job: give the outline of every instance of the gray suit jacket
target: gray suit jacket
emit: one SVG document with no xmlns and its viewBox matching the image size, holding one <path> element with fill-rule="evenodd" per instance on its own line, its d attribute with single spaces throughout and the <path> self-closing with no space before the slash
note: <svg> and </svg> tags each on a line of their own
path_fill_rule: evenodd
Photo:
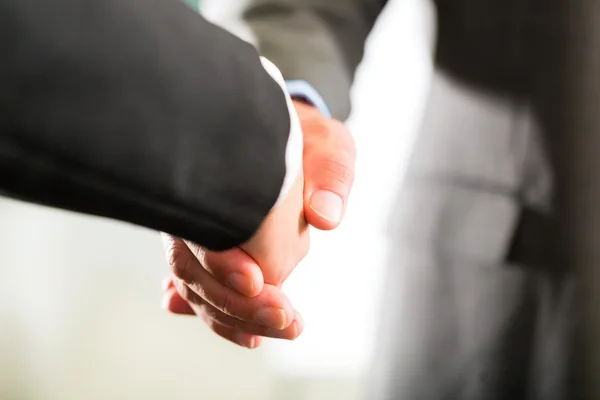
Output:
<svg viewBox="0 0 600 400">
<path fill-rule="evenodd" d="M 373 390 L 366 399 L 565 399 L 596 398 L 585 383 L 594 380 L 597 328 L 595 324 L 600 260 L 600 183 L 597 172 L 600 129 L 600 3 L 596 0 L 436 0 L 438 35 L 435 51 L 435 71 L 422 127 L 392 221 L 397 257 L 391 264 L 386 303 L 390 309 L 383 320 L 381 348 L 377 356 Z M 308 79 L 324 96 L 336 117 L 343 119 L 350 113 L 349 90 L 355 70 L 362 57 L 365 40 L 386 2 L 382 0 L 248 0 L 242 14 L 258 38 L 260 51 L 278 65 L 288 79 Z"/>
<path fill-rule="evenodd" d="M 345 119 L 350 111 L 349 93 L 355 70 L 362 59 L 364 43 L 387 0 L 335 0 L 331 1 L 311 0 L 279 0 L 275 1 L 263 0 L 245 0 L 246 6 L 241 9 L 242 17 L 249 25 L 258 38 L 260 52 L 275 63 L 288 79 L 305 79 L 318 89 L 327 102 L 334 116 L 340 119 Z"/>
</svg>

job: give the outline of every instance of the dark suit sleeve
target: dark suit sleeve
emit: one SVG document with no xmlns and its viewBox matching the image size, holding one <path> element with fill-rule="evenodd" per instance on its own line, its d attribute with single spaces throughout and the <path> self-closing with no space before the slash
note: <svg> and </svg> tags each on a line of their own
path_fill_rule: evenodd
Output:
<svg viewBox="0 0 600 400">
<path fill-rule="evenodd" d="M 365 42 L 378 16 L 386 4 L 385 0 L 246 0 L 244 9 L 231 11 L 240 13 L 241 18 L 249 25 L 257 38 L 260 52 L 276 64 L 287 79 L 301 79 L 306 80 L 319 91 L 327 103 L 334 117 L 344 120 L 350 112 L 350 89 L 356 68 L 362 59 Z"/>
<path fill-rule="evenodd" d="M 282 89 L 265 71 L 254 48 L 206 21 L 178 0 L 1 0 L 0 8 L 0 193 L 33 202 L 126 221 L 178 235 L 214 249 L 226 249 L 247 240 L 255 231 L 278 197 L 286 171 L 285 152 L 290 126 L 289 114 Z"/>
</svg>

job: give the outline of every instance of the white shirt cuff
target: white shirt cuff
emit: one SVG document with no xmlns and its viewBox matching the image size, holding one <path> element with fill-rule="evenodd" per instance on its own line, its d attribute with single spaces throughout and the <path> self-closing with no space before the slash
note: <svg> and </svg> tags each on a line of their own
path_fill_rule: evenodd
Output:
<svg viewBox="0 0 600 400">
<path fill-rule="evenodd" d="M 293 186 L 303 166 L 303 136 L 299 118 L 291 98 L 287 90 L 285 81 L 280 71 L 274 64 L 264 57 L 260 57 L 263 66 L 267 72 L 280 86 L 285 96 L 290 117 L 290 130 L 285 155 L 286 173 L 281 190 L 275 205 L 282 201 Z"/>
</svg>

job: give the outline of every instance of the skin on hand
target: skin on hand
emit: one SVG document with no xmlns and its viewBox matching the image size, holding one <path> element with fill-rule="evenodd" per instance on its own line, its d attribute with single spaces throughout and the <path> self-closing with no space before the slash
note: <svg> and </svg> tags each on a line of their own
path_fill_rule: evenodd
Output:
<svg viewBox="0 0 600 400">
<path fill-rule="evenodd" d="M 305 178 L 304 194 L 305 218 L 310 225 L 321 230 L 331 230 L 337 228 L 342 221 L 350 192 L 354 181 L 354 171 L 356 156 L 356 150 L 354 141 L 347 127 L 339 121 L 325 117 L 315 108 L 302 102 L 294 101 L 303 132 L 304 151 L 303 156 L 303 170 Z"/>
<path fill-rule="evenodd" d="M 174 277 L 173 284 L 175 290 L 166 290 L 170 297 L 164 301 L 175 306 L 181 306 L 181 302 L 173 297 L 174 292 L 187 302 L 191 311 L 202 318 L 215 333 L 243 346 L 255 348 L 259 342 L 255 336 L 266 336 L 285 339 L 296 339 L 303 327 L 303 322 L 279 288 L 285 279 L 308 252 L 309 238 L 308 226 L 304 218 L 303 189 L 302 173 L 301 172 L 286 197 L 271 210 L 253 237 L 236 251 L 230 251 L 228 259 L 223 260 L 226 267 L 219 268 L 216 259 L 224 254 L 207 252 L 200 246 L 167 235 L 163 235 L 168 259 Z M 254 294 L 254 283 L 238 271 L 230 271 L 232 264 L 244 268 L 250 276 L 260 272 L 264 282 L 261 289 L 253 298 L 243 295 L 222 284 L 218 279 L 226 276 L 230 286 L 238 286 L 246 280 L 245 294 Z"/>
<path fill-rule="evenodd" d="M 308 253 L 310 243 L 308 225 L 304 217 L 303 188 L 303 177 L 301 173 L 297 178 L 294 185 L 284 200 L 274 208 L 271 211 L 255 235 L 247 242 L 240 246 L 249 255 L 254 259 L 262 272 L 264 283 L 280 287 L 298 264 Z"/>
<path fill-rule="evenodd" d="M 165 294 L 163 300 L 163 306 L 173 312 L 184 315 L 199 315 L 214 332 L 228 340 L 246 347 L 254 348 L 261 342 L 252 336 L 261 336 L 292 340 L 301 333 L 304 323 L 280 289 L 272 285 L 265 284 L 259 294 L 251 298 L 241 294 L 218 281 L 204 266 L 209 252 L 205 252 L 201 248 L 169 235 L 162 234 L 172 275 L 164 285 Z M 247 265 L 257 264 L 242 249 L 233 249 L 234 254 L 232 258 Z M 213 268 L 218 269 L 218 265 L 212 264 Z M 219 260 L 228 262 L 226 257 Z"/>
<path fill-rule="evenodd" d="M 297 191 L 301 189 L 301 177 L 284 202 L 274 209 L 255 236 L 243 246 L 253 257 L 240 248 L 219 252 L 204 251 L 201 247 L 164 235 L 173 276 L 166 280 L 163 307 L 178 315 L 199 315 L 214 332 L 226 339 L 245 347 L 254 348 L 259 345 L 263 336 L 292 340 L 300 334 L 304 325 L 300 315 L 294 311 L 280 287 L 296 265 L 305 255 L 309 244 L 307 223 L 317 229 L 328 230 L 336 228 L 342 221 L 347 201 L 354 179 L 355 147 L 354 142 L 347 129 L 341 122 L 323 117 L 315 108 L 304 103 L 294 101 L 304 135 L 304 169 L 303 204 L 304 214 L 287 212 L 299 207 Z M 297 232 L 283 241 L 270 226 L 278 221 L 287 230 Z M 278 323 L 276 315 L 283 316 L 281 312 L 265 312 L 261 323 L 257 314 L 264 308 L 284 310 L 286 323 Z M 273 250 L 273 242 L 280 246 L 275 258 L 282 260 L 280 264 L 268 260 L 269 251 Z M 186 246 L 179 253 L 184 255 L 173 259 L 173 246 Z M 181 268 L 185 271 L 202 269 L 191 276 L 182 273 Z M 269 318 L 272 325 L 265 330 L 265 319 Z M 290 215 L 298 215 L 294 221 Z M 274 328 L 278 324 L 283 330 Z M 298 247 L 294 249 L 296 239 Z M 291 252 L 285 253 L 286 248 Z"/>
</svg>

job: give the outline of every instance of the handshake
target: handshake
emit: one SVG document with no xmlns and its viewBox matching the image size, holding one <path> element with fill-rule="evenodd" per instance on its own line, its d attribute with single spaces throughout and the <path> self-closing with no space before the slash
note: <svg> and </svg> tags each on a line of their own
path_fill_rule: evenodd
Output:
<svg viewBox="0 0 600 400">
<path fill-rule="evenodd" d="M 323 117 L 315 108 L 300 102 L 294 102 L 303 132 L 303 169 L 285 198 L 273 208 L 253 237 L 239 247 L 223 252 L 211 252 L 195 244 L 163 233 L 163 239 L 172 276 L 165 280 L 163 307 L 176 314 L 200 316 L 216 334 L 234 343 L 249 348 L 258 348 L 263 337 L 268 337 L 292 340 L 299 336 L 303 329 L 303 320 L 281 290 L 282 285 L 296 266 L 306 255 L 309 249 L 309 225 L 322 230 L 336 229 L 342 219 L 347 198 L 353 183 L 355 154 L 354 142 L 342 123 Z"/>
</svg>

